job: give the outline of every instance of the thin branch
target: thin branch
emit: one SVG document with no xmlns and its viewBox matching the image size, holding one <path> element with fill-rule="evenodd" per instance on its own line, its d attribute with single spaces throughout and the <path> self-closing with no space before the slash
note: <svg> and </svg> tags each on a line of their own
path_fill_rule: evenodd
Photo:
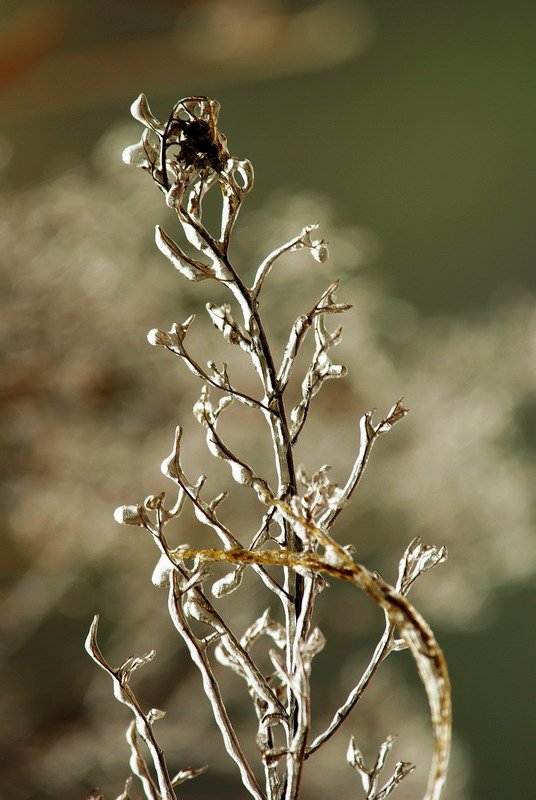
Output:
<svg viewBox="0 0 536 800">
<path fill-rule="evenodd" d="M 160 795 L 157 787 L 149 771 L 146 761 L 141 752 L 137 737 L 136 724 L 135 720 L 130 723 L 125 736 L 130 748 L 131 754 L 129 764 L 132 771 L 138 778 L 142 784 L 145 795 L 150 800 L 160 800 Z"/>
<path fill-rule="evenodd" d="M 306 756 L 307 759 L 336 733 L 360 700 L 382 662 L 389 653 L 395 630 L 395 626 L 387 618 L 384 631 L 376 647 L 373 655 L 367 667 L 359 681 L 349 694 L 345 702 L 335 713 L 329 726 L 322 734 L 318 735 L 307 749 Z"/>
<path fill-rule="evenodd" d="M 177 426 L 173 450 L 169 457 L 162 462 L 162 472 L 176 483 L 193 504 L 198 519 L 204 524 L 208 524 L 218 535 L 226 548 L 242 547 L 235 535 L 216 517 L 214 505 L 209 505 L 200 497 L 199 488 L 192 485 L 187 479 L 182 468 L 180 456 L 180 448 L 182 433 L 182 429 Z M 289 600 L 288 592 L 268 573 L 262 567 L 256 566 L 255 570 L 269 589 L 279 596 L 283 604 L 287 604 Z M 255 539 L 250 547 L 258 546 Z M 259 541 L 260 534 L 255 538 Z"/>
<path fill-rule="evenodd" d="M 180 358 L 192 373 L 213 387 L 229 393 L 240 402 L 247 406 L 262 410 L 267 413 L 273 413 L 272 409 L 258 400 L 245 393 L 241 392 L 232 386 L 228 378 L 225 364 L 223 372 L 219 372 L 212 361 L 208 365 L 217 377 L 212 376 L 191 357 L 184 345 L 184 338 L 187 331 L 194 318 L 193 314 L 182 324 L 174 323 L 170 331 L 164 331 L 153 328 L 147 335 L 148 340 L 152 345 L 165 347 L 169 351 Z"/>
<path fill-rule="evenodd" d="M 229 383 L 228 379 L 224 382 L 217 381 L 196 362 L 189 355 L 186 351 L 183 353 L 178 353 L 170 347 L 166 348 L 180 357 L 192 373 L 215 388 L 227 392 L 240 402 L 249 407 L 260 409 L 268 413 L 273 413 L 273 410 L 263 403 L 247 394 L 238 390 Z M 215 371 L 215 364 L 211 368 Z"/>
<path fill-rule="evenodd" d="M 171 575 L 181 576 L 186 585 L 191 587 L 187 589 L 182 587 L 181 592 L 191 598 L 191 603 L 189 607 L 195 616 L 213 627 L 217 634 L 216 638 L 220 638 L 227 650 L 242 667 L 245 676 L 249 684 L 259 697 L 267 706 L 267 711 L 272 717 L 286 720 L 287 712 L 245 648 L 241 644 L 226 624 L 214 606 L 202 590 L 196 577 L 195 567 L 193 575 L 189 575 L 184 569 L 183 561 L 189 557 L 183 554 L 188 551 L 183 548 L 176 552 L 170 550 L 160 525 L 159 530 L 148 527 L 168 564 L 170 569 L 163 571 L 171 585 Z"/>
<path fill-rule="evenodd" d="M 154 651 L 140 658 L 129 658 L 122 666 L 115 670 L 111 668 L 104 658 L 97 643 L 97 632 L 99 615 L 95 615 L 85 643 L 86 651 L 97 664 L 112 677 L 114 685 L 114 694 L 117 700 L 130 708 L 135 718 L 136 730 L 145 742 L 150 752 L 157 775 L 159 794 L 155 796 L 154 789 L 154 783 L 152 779 L 143 781 L 144 789 L 149 800 L 177 800 L 167 768 L 164 755 L 155 738 L 153 733 L 150 719 L 143 712 L 129 684 L 130 677 L 133 671 L 153 658 Z"/>
<path fill-rule="evenodd" d="M 187 646 L 192 660 L 198 668 L 201 674 L 205 693 L 210 702 L 215 719 L 221 732 L 226 750 L 238 766 L 244 786 L 256 800 L 266 800 L 254 774 L 241 748 L 226 710 L 219 687 L 205 652 L 205 646 L 195 637 L 188 624 L 181 606 L 181 598 L 182 594 L 178 580 L 178 575 L 174 570 L 171 576 L 168 605 L 170 616 L 176 628 L 183 638 Z"/>
<path fill-rule="evenodd" d="M 232 399 L 228 396 L 221 399 L 217 407 L 213 407 L 209 399 L 207 387 L 203 387 L 200 399 L 194 406 L 194 414 L 199 423 L 206 429 L 206 441 L 209 452 L 216 458 L 222 460 L 228 464 L 233 478 L 236 483 L 254 489 L 262 502 L 269 491 L 267 482 L 258 476 L 250 466 L 233 453 L 220 437 L 216 429 L 217 421 L 223 410 L 229 406 Z"/>
<path fill-rule="evenodd" d="M 302 401 L 292 409 L 290 416 L 291 420 L 291 435 L 292 445 L 296 442 L 306 420 L 312 400 L 327 379 L 344 377 L 348 369 L 342 365 L 334 365 L 327 354 L 328 350 L 339 343 L 342 331 L 340 327 L 332 333 L 327 330 L 323 317 L 318 315 L 314 318 L 314 329 L 316 346 L 310 366 L 302 383 Z"/>
<path fill-rule="evenodd" d="M 356 489 L 364 473 L 374 443 L 381 434 L 389 431 L 395 423 L 408 413 L 408 409 L 402 406 L 402 397 L 393 407 L 388 414 L 379 424 L 373 425 L 372 421 L 373 411 L 368 412 L 361 417 L 360 424 L 360 444 L 358 454 L 349 477 L 341 493 L 341 502 L 338 507 L 327 510 L 319 521 L 319 526 L 326 530 L 331 528 L 344 507 Z"/>
<path fill-rule="evenodd" d="M 318 228 L 318 225 L 310 225 L 303 228 L 300 234 L 278 248 L 268 255 L 258 268 L 253 285 L 250 291 L 253 299 L 256 300 L 261 289 L 275 261 L 285 253 L 300 249 L 307 247 L 311 249 L 315 258 L 320 261 L 325 261 L 327 258 L 327 243 L 323 240 L 311 241 L 310 234 Z"/>
<path fill-rule="evenodd" d="M 283 357 L 278 376 L 279 391 L 283 392 L 287 386 L 290 375 L 301 346 L 316 317 L 323 314 L 332 313 L 340 313 L 352 308 L 347 304 L 335 304 L 334 299 L 334 293 L 337 289 L 340 282 L 337 280 L 332 283 L 313 307 L 308 313 L 300 316 L 294 323 Z"/>
</svg>

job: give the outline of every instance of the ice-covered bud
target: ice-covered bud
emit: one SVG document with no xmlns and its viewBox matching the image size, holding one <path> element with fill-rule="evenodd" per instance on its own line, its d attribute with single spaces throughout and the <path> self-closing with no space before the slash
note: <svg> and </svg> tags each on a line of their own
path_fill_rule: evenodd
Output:
<svg viewBox="0 0 536 800">
<path fill-rule="evenodd" d="M 401 419 L 409 412 L 409 409 L 403 406 L 402 403 L 403 398 L 400 398 L 390 410 L 387 416 L 380 424 L 377 429 L 377 433 L 383 433 L 388 431 Z"/>
<path fill-rule="evenodd" d="M 158 248 L 170 261 L 176 269 L 184 275 L 188 280 L 195 281 L 205 280 L 214 277 L 214 273 L 211 267 L 188 256 L 171 237 L 168 236 L 158 224 L 155 229 L 155 241 Z"/>
<path fill-rule="evenodd" d="M 153 708 L 148 712 L 147 717 L 150 724 L 151 724 L 157 720 L 162 719 L 166 715 L 165 711 L 159 709 Z"/>
<path fill-rule="evenodd" d="M 240 565 L 235 569 L 222 578 L 218 580 L 212 585 L 211 590 L 214 597 L 219 598 L 232 593 L 241 585 L 245 566 Z"/>
<path fill-rule="evenodd" d="M 172 346 L 173 342 L 172 341 L 169 333 L 155 328 L 149 331 L 147 335 L 147 339 L 150 344 L 156 346 Z"/>
<path fill-rule="evenodd" d="M 143 504 L 147 509 L 151 510 L 162 509 L 162 505 L 165 498 L 165 492 L 161 492 L 160 494 L 156 495 L 150 495 L 146 497 Z"/>
<path fill-rule="evenodd" d="M 179 460 L 180 456 L 180 439 L 182 435 L 182 430 L 178 427 L 177 430 L 174 449 L 170 455 L 161 462 L 161 472 L 166 476 L 173 480 L 177 481 L 180 475 L 180 464 Z"/>
<path fill-rule="evenodd" d="M 344 365 L 331 365 L 327 372 L 327 376 L 332 378 L 336 378 L 345 377 L 348 372 L 348 368 Z"/>
<path fill-rule="evenodd" d="M 193 413 L 195 418 L 202 426 L 207 427 L 208 425 L 208 421 L 212 422 L 213 418 L 214 410 L 209 398 L 209 391 L 207 386 L 203 384 L 199 398 L 195 403 L 193 407 Z"/>
<path fill-rule="evenodd" d="M 437 565 L 446 561 L 448 554 L 446 546 L 437 547 L 432 545 L 426 545 L 421 542 L 420 537 L 415 537 L 406 549 L 404 555 L 399 564 L 399 572 L 396 589 L 404 594 L 408 592 L 413 583 L 423 574 Z"/>
<path fill-rule="evenodd" d="M 132 117 L 148 127 L 158 133 L 163 134 L 165 130 L 165 125 L 160 122 L 151 112 L 146 96 L 142 92 L 131 105 L 130 110 Z"/>
<path fill-rule="evenodd" d="M 326 241 L 322 239 L 323 240 L 313 241 L 312 246 L 311 252 L 313 257 L 320 263 L 324 263 L 328 260 L 329 256 L 329 251 L 328 246 Z"/>
<path fill-rule="evenodd" d="M 169 559 L 166 555 L 161 555 L 161 556 L 154 569 L 151 579 L 153 585 L 162 588 L 169 586 L 170 580 L 170 574 L 173 568 L 173 567 Z"/>
<path fill-rule="evenodd" d="M 320 652 L 324 647 L 326 642 L 325 638 L 320 629 L 317 626 L 308 637 L 306 641 L 302 641 L 299 646 L 300 651 L 306 673 L 309 674 L 311 669 L 311 663 L 314 656 Z"/>
<path fill-rule="evenodd" d="M 134 525 L 143 527 L 145 523 L 145 515 L 141 506 L 125 505 L 116 508 L 114 512 L 114 519 L 120 524 Z"/>
<path fill-rule="evenodd" d="M 362 754 L 360 750 L 356 744 L 353 735 L 350 740 L 346 755 L 347 760 L 350 766 L 360 771 L 365 769 L 364 762 Z"/>
<path fill-rule="evenodd" d="M 306 247 L 310 249 L 313 256 L 318 262 L 323 263 L 328 260 L 329 256 L 328 243 L 325 239 L 315 240 L 311 239 L 311 233 L 317 230 L 319 224 L 312 224 L 303 228 L 301 237 L 296 244 L 295 249 L 302 247 Z"/>
<path fill-rule="evenodd" d="M 122 159 L 125 164 L 137 167 L 145 167 L 149 165 L 146 153 L 141 141 L 125 148 L 122 153 Z"/>
<path fill-rule="evenodd" d="M 163 346 L 171 348 L 180 354 L 184 354 L 183 341 L 188 330 L 196 315 L 191 314 L 183 323 L 174 323 L 169 331 L 162 331 L 158 329 L 151 329 L 146 336 L 150 344 L 157 346 Z"/>
<path fill-rule="evenodd" d="M 122 161 L 128 165 L 146 169 L 154 170 L 159 163 L 160 153 L 160 147 L 150 138 L 155 136 L 148 128 L 143 133 L 140 141 L 124 149 L 122 155 Z"/>
<path fill-rule="evenodd" d="M 178 209 L 183 201 L 185 190 L 185 183 L 177 182 L 172 185 L 168 191 L 165 196 L 166 200 L 166 205 L 170 208 L 174 209 Z"/>
</svg>

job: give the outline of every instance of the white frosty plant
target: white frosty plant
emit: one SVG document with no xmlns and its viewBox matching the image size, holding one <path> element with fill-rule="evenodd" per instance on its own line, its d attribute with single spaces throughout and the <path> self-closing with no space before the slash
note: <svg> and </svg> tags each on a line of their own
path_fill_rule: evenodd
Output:
<svg viewBox="0 0 536 800">
<path fill-rule="evenodd" d="M 406 597 L 413 583 L 427 570 L 446 559 L 446 549 L 425 545 L 417 538 L 409 544 L 401 560 L 395 588 L 352 558 L 353 546 L 340 544 L 331 533 L 336 521 L 359 484 L 375 441 L 408 412 L 399 400 L 378 423 L 370 411 L 361 417 L 359 451 L 344 487 L 331 484 L 327 466 L 318 466 L 311 478 L 295 462 L 295 449 L 314 397 L 327 379 L 345 376 L 346 368 L 332 362 L 330 352 L 341 339 L 341 329 L 330 330 L 327 319 L 350 308 L 336 301 L 337 280 L 330 285 L 310 310 L 295 319 L 279 364 L 271 350 L 260 311 L 260 296 L 273 266 L 283 254 L 306 248 L 319 263 L 328 259 L 327 243 L 315 237 L 316 225 L 307 226 L 296 237 L 269 254 L 258 268 L 250 288 L 229 260 L 230 239 L 241 204 L 253 185 L 252 164 L 229 155 L 226 138 L 217 128 L 218 102 L 201 96 L 179 100 L 165 124 L 155 119 L 143 94 L 132 104 L 132 115 L 145 127 L 140 142 L 124 151 L 123 160 L 148 172 L 177 216 L 194 257 L 157 226 L 156 245 L 182 275 L 190 281 L 212 280 L 227 288 L 239 309 L 240 320 L 233 318 L 230 305 L 206 304 L 211 320 L 229 345 L 239 346 L 249 357 L 258 377 L 258 394 L 243 391 L 233 378 L 227 364 L 202 366 L 185 347 L 193 316 L 167 330 L 150 330 L 148 341 L 176 355 L 204 383 L 193 413 L 204 430 L 208 452 L 228 465 L 233 480 L 255 493 L 259 506 L 259 520 L 248 542 L 241 541 L 221 520 L 218 508 L 228 495 L 207 496 L 204 475 L 193 483 L 186 475 L 181 459 L 181 431 L 178 427 L 171 455 L 162 463 L 162 471 L 176 486 L 176 497 L 169 505 L 164 493 L 150 496 L 140 505 L 119 507 L 114 514 L 119 522 L 147 530 L 161 554 L 152 581 L 168 590 L 168 612 L 198 670 L 227 752 L 236 763 L 245 789 L 257 800 L 298 799 L 305 762 L 341 727 L 361 698 L 383 660 L 392 652 L 409 647 L 428 696 L 434 737 L 434 751 L 425 800 L 438 800 L 444 789 L 450 745 L 451 713 L 449 681 L 445 660 L 428 624 Z M 312 736 L 310 677 L 313 658 L 325 645 L 323 634 L 312 624 L 315 601 L 329 578 L 351 582 L 384 611 L 386 626 L 365 671 L 324 731 Z M 163 712 L 143 711 L 129 683 L 133 671 L 153 658 L 155 652 L 125 661 L 117 670 L 109 666 L 98 646 L 96 616 L 85 644 L 90 655 L 113 678 L 115 698 L 129 707 L 135 717 L 126 734 L 131 750 L 131 771 L 140 779 L 147 800 L 173 800 L 176 785 L 205 771 L 186 767 L 172 777 L 152 728 Z M 219 429 L 220 418 L 233 401 L 259 411 L 259 424 L 267 424 L 273 445 L 276 482 L 258 473 L 228 446 Z M 258 763 L 251 763 L 230 719 L 214 665 L 216 660 L 243 678 L 257 718 Z M 222 597 L 239 589 L 246 569 L 254 570 L 277 609 L 266 611 L 244 631 L 236 631 L 219 606 Z M 367 800 L 386 799 L 414 766 L 399 761 L 389 777 L 379 779 L 395 737 L 389 736 L 381 747 L 374 765 L 368 769 L 352 737 L 347 762 L 359 773 Z M 169 543 L 165 526 L 180 515 L 186 502 L 191 504 L 198 520 L 220 540 L 217 549 L 198 549 Z M 315 348 L 301 385 L 301 396 L 291 409 L 286 405 L 288 383 L 303 342 L 311 332 Z M 211 190 L 222 194 L 221 230 L 216 238 L 203 222 L 203 198 Z M 254 642 L 266 641 L 271 668 L 251 653 Z M 224 562 L 230 569 L 224 577 L 214 581 L 213 563 Z M 209 390 L 217 391 L 220 400 L 212 401 Z M 130 778 L 121 797 L 128 798 Z"/>
</svg>

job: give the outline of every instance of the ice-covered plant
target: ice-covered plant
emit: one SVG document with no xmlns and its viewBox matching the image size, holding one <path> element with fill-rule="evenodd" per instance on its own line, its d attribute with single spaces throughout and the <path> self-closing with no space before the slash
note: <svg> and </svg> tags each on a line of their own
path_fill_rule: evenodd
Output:
<svg viewBox="0 0 536 800">
<path fill-rule="evenodd" d="M 334 525 L 359 484 L 375 442 L 408 412 L 400 399 L 379 422 L 370 411 L 360 417 L 358 454 L 344 486 L 331 483 L 327 465 L 314 464 L 312 477 L 296 461 L 296 445 L 304 429 L 314 397 L 327 379 L 345 376 L 346 368 L 331 361 L 331 351 L 341 340 L 341 329 L 328 327 L 328 318 L 351 308 L 335 299 L 339 281 L 333 281 L 310 310 L 296 318 L 281 358 L 274 357 L 260 310 L 260 299 L 271 270 L 282 255 L 304 248 L 321 264 L 328 258 L 327 242 L 316 237 L 316 225 L 311 225 L 263 259 L 249 287 L 230 259 L 229 249 L 233 228 L 242 203 L 254 183 L 251 163 L 230 156 L 225 136 L 217 129 L 219 104 L 205 96 L 179 100 L 165 124 L 156 119 L 142 94 L 132 106 L 132 114 L 145 128 L 140 142 L 124 151 L 123 160 L 148 172 L 178 217 L 187 242 L 181 246 L 157 225 L 156 245 L 188 281 L 213 281 L 229 292 L 240 317 L 230 303 L 207 304 L 208 315 L 227 343 L 247 353 L 257 375 L 257 392 L 238 385 L 228 364 L 198 363 L 185 343 L 195 317 L 173 325 L 169 331 L 150 330 L 148 341 L 175 354 L 204 385 L 193 412 L 205 434 L 208 452 L 228 466 L 234 482 L 250 490 L 258 502 L 259 518 L 246 541 L 224 523 L 221 511 L 227 492 L 211 497 L 205 488 L 206 476 L 191 481 L 181 460 L 182 428 L 177 428 L 172 452 L 162 465 L 162 471 L 176 486 L 176 495 L 169 503 L 164 492 L 147 497 L 143 504 L 118 507 L 114 515 L 119 522 L 146 529 L 160 552 L 152 582 L 168 590 L 168 612 L 198 670 L 228 754 L 236 763 L 245 789 L 258 800 L 297 799 L 307 760 L 340 728 L 365 692 L 382 661 L 391 653 L 409 647 L 428 696 L 435 742 L 425 800 L 438 800 L 444 788 L 449 753 L 451 718 L 449 679 L 445 660 L 430 627 L 406 597 L 418 577 L 446 558 L 446 549 L 424 544 L 417 537 L 408 545 L 401 560 L 396 587 L 353 559 L 353 543 L 341 544 L 333 534 Z M 310 680 L 313 658 L 324 646 L 324 637 L 314 622 L 314 604 L 329 578 L 346 581 L 365 592 L 385 614 L 385 628 L 364 672 L 325 730 L 313 735 Z M 115 697 L 130 708 L 135 717 L 126 734 L 131 750 L 130 765 L 149 800 L 175 799 L 174 786 L 203 772 L 204 768 L 184 768 L 172 777 L 152 727 L 164 713 L 156 709 L 144 712 L 130 684 L 132 672 L 152 659 L 155 651 L 112 668 L 98 649 L 96 616 L 85 644 L 90 655 L 113 679 Z M 266 425 L 272 441 L 275 471 L 257 471 L 241 453 L 234 453 L 219 424 L 233 401 L 258 412 L 259 425 Z M 252 763 L 229 715 L 215 662 L 230 668 L 244 680 L 257 720 L 258 765 Z M 389 736 L 381 747 L 374 765 L 368 768 L 352 737 L 347 754 L 349 765 L 359 773 L 367 800 L 384 800 L 414 767 L 398 761 L 390 777 L 380 778 L 395 737 Z M 226 611 L 223 598 L 240 589 L 246 569 L 251 569 L 274 604 L 244 630 L 238 630 Z M 200 524 L 208 527 L 220 543 L 209 550 L 170 541 L 167 526 L 180 516 L 188 503 Z M 314 337 L 313 352 L 296 400 L 289 404 L 291 376 L 308 333 Z M 203 202 L 209 191 L 221 195 L 221 228 L 215 236 L 204 221 Z M 216 581 L 214 571 L 217 561 L 229 567 Z M 268 645 L 258 655 L 257 641 Z"/>
</svg>

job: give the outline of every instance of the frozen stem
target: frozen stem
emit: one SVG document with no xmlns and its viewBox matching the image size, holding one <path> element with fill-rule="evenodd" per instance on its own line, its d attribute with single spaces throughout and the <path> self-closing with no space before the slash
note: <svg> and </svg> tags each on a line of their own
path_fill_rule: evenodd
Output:
<svg viewBox="0 0 536 800">
<path fill-rule="evenodd" d="M 127 659 L 118 669 L 111 668 L 104 658 L 97 644 L 98 615 L 96 614 L 86 640 L 86 651 L 97 664 L 112 677 L 116 699 L 131 709 L 134 716 L 134 728 L 128 728 L 132 734 L 128 740 L 132 750 L 131 767 L 141 780 L 147 800 L 176 800 L 164 755 L 155 738 L 152 729 L 152 721 L 159 717 L 154 711 L 145 716 L 129 684 L 131 675 L 136 669 L 152 660 L 155 654 L 154 650 L 141 657 Z M 149 749 L 157 776 L 157 784 L 152 778 L 137 745 L 136 733 L 140 735 Z"/>
</svg>

